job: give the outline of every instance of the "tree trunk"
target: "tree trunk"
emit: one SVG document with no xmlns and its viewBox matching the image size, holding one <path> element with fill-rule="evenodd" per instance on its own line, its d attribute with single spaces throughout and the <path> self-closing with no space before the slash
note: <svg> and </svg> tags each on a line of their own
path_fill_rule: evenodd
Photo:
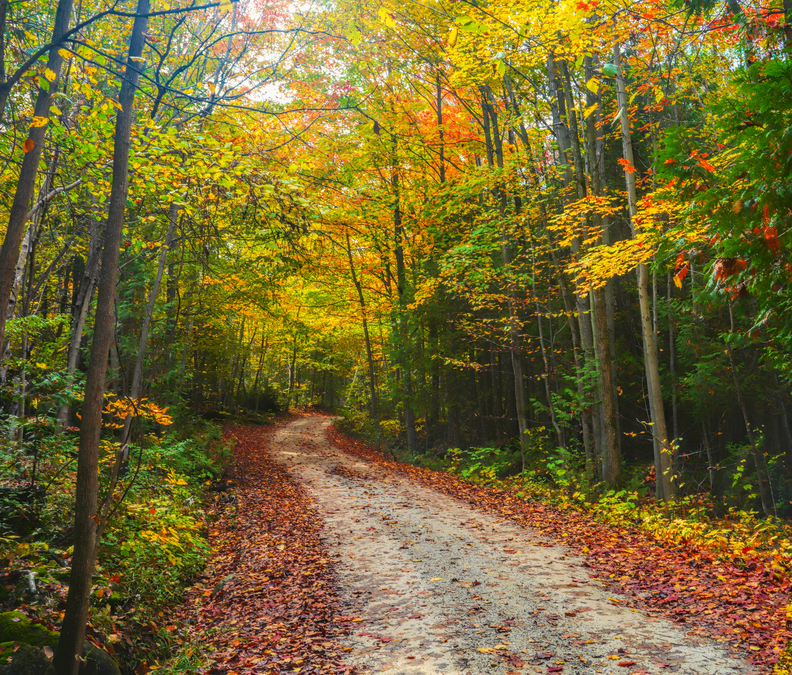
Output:
<svg viewBox="0 0 792 675">
<path fill-rule="evenodd" d="M 127 62 L 118 98 L 121 108 L 117 114 L 114 141 L 112 186 L 109 203 L 92 347 L 83 404 L 77 469 L 73 555 L 68 595 L 54 665 L 58 675 L 77 675 L 85 634 L 97 547 L 98 467 L 105 379 L 110 346 L 113 338 L 115 318 L 114 306 L 120 246 L 128 194 L 128 169 L 134 99 L 140 72 L 138 64 L 144 47 L 144 37 L 150 5 L 149 0 L 138 0 L 137 12 L 132 31 Z M 0 307 L 9 300 L 7 294 L 0 296 Z M 58 11 L 64 3 L 71 9 L 71 2 L 61 2 Z M 60 21 L 64 26 L 69 17 Z"/>
<path fill-rule="evenodd" d="M 369 375 L 370 398 L 371 402 L 370 410 L 372 419 L 376 422 L 378 418 L 378 410 L 376 386 L 374 361 L 372 348 L 366 313 L 366 304 L 362 289 L 362 283 L 358 278 L 356 273 L 352 254 L 350 237 L 346 232 L 346 247 L 352 280 L 357 292 L 362 314 L 362 321 L 363 325 Z"/>
<path fill-rule="evenodd" d="M 146 308 L 140 333 L 136 358 L 133 372 L 132 383 L 129 395 L 134 405 L 138 405 L 141 397 L 143 369 L 143 360 L 147 348 L 149 332 L 159 291 L 165 268 L 167 256 L 177 222 L 178 208 L 175 204 L 171 204 L 169 211 L 169 225 L 163 246 L 160 253 L 159 263 Z M 125 445 L 129 445 L 131 434 L 131 427 L 134 415 L 130 413 L 126 416 L 123 430 L 121 434 L 121 442 Z"/>
<path fill-rule="evenodd" d="M 550 385 L 550 366 L 545 345 L 544 333 L 542 319 L 542 314 L 539 302 L 539 298 L 536 287 L 536 268 L 534 263 L 534 270 L 532 276 L 532 288 L 534 297 L 536 317 L 537 318 L 540 349 L 544 368 L 542 378 L 544 382 L 545 390 L 551 422 L 556 434 L 560 448 L 565 446 L 564 436 L 556 418 L 555 408 Z M 523 460 L 523 473 L 525 468 Z"/>
<path fill-rule="evenodd" d="M 512 368 L 514 376 L 514 396 L 518 426 L 522 465 L 524 469 L 526 455 L 529 447 L 527 432 L 528 423 L 526 414 L 527 404 L 521 355 L 522 348 L 519 330 L 519 321 L 516 311 L 516 292 L 513 281 L 510 238 L 502 222 L 500 237 L 501 260 L 504 268 L 507 292 L 508 330 Z M 490 167 L 502 169 L 504 165 L 502 144 L 495 105 L 488 87 L 481 87 L 484 135 L 487 148 L 487 156 Z M 506 192 L 496 187 L 493 194 L 498 201 L 501 220 L 505 220 L 506 200 Z"/>
<path fill-rule="evenodd" d="M 295 331 L 292 358 L 289 367 L 289 385 L 286 404 L 286 411 L 288 412 L 290 405 L 291 397 L 295 387 L 295 372 L 297 353 L 297 335 Z"/>
<path fill-rule="evenodd" d="M 621 457 L 618 430 L 618 420 L 615 371 L 612 355 L 614 351 L 614 337 L 608 318 L 606 288 L 596 288 L 591 294 L 592 300 L 591 307 L 595 338 L 594 350 L 596 357 L 598 376 L 598 389 L 600 401 L 601 429 L 600 449 L 603 467 L 607 467 L 607 479 L 604 474 L 602 478 L 611 484 L 617 484 L 621 463 Z M 595 196 L 601 196 L 603 192 L 603 180 L 601 168 L 597 159 L 599 151 L 604 151 L 603 142 L 598 136 L 597 116 L 589 115 L 586 124 L 587 152 L 589 156 L 590 190 Z M 599 227 L 602 243 L 607 243 L 608 219 L 596 215 L 595 222 Z M 600 104 L 600 96 L 587 89 L 587 105 Z M 593 59 L 587 56 L 584 60 L 587 80 L 593 73 Z"/>
<path fill-rule="evenodd" d="M 0 307 L 7 307 L 13 286 L 15 269 L 34 191 L 47 128 L 47 124 L 40 126 L 31 126 L 23 150 L 27 150 L 24 154 L 4 239 L 0 252 Z M 56 13 L 51 42 L 55 45 L 50 49 L 46 68 L 55 75 L 49 85 L 41 85 L 37 96 L 33 114 L 35 118 L 49 119 L 52 96 L 57 88 L 63 59 L 59 49 L 61 40 L 68 29 L 74 0 L 59 0 Z M 5 337 L 6 312 L 0 312 L 0 355 Z M 5 106 L 5 98 L 0 103 L 0 112 Z"/>
<path fill-rule="evenodd" d="M 575 196 L 579 199 L 585 195 L 585 179 L 582 173 L 582 165 L 576 119 L 570 112 L 564 84 L 559 87 L 555 58 L 552 54 L 547 57 L 547 70 L 553 128 L 558 143 L 559 155 L 559 163 L 565 166 L 562 175 L 563 184 L 568 194 L 573 180 L 575 184 Z M 588 298 L 577 294 L 575 300 L 578 317 L 577 326 L 579 333 L 581 350 L 577 349 L 574 343 L 577 338 L 573 335 L 578 397 L 581 408 L 580 414 L 584 449 L 587 458 L 591 458 L 596 454 L 595 439 L 593 433 L 593 421 L 590 409 L 586 406 L 587 395 L 585 377 L 585 362 L 593 357 L 593 338 Z M 569 166 L 570 161 L 569 154 L 573 152 L 572 130 L 574 131 L 577 156 L 573 156 L 573 161 L 576 165 L 574 175 Z M 580 249 L 579 239 L 575 238 L 572 243 L 572 254 L 577 254 Z M 567 194 L 566 200 L 570 201 L 573 195 Z M 569 321 L 570 328 L 574 327 L 574 321 Z M 574 120 L 574 130 L 569 126 Z"/>
<path fill-rule="evenodd" d="M 770 496 L 768 488 L 768 478 L 766 464 L 762 449 L 758 447 L 743 396 L 741 385 L 737 370 L 731 340 L 727 344 L 727 351 L 734 381 L 737 399 L 743 418 L 756 469 L 760 498 L 763 511 L 766 516 L 774 515 L 775 505 Z M 733 339 L 735 333 L 735 326 L 732 306 L 729 302 L 730 335 Z"/>
<path fill-rule="evenodd" d="M 417 452 L 417 442 L 413 404 L 412 376 L 406 353 L 409 338 L 406 319 L 407 293 L 403 241 L 404 234 L 400 201 L 400 193 L 399 176 L 395 161 L 395 137 L 394 140 L 394 163 L 392 167 L 391 183 L 394 194 L 393 222 L 394 226 L 394 251 L 396 260 L 398 304 L 397 331 L 399 342 L 397 346 L 403 384 L 403 402 L 404 420 L 408 450 L 413 457 Z"/>
<path fill-rule="evenodd" d="M 673 479 L 672 450 L 668 436 L 660 380 L 658 350 L 649 301 L 649 271 L 646 264 L 640 264 L 637 269 L 637 280 L 646 373 L 652 419 L 653 440 L 657 443 L 659 449 L 655 463 L 657 482 L 657 497 L 667 501 L 673 497 L 676 483 Z M 620 50 L 617 44 L 613 50 L 613 60 L 618 72 L 616 77 L 617 89 L 617 104 L 620 110 L 623 156 L 627 163 L 624 172 L 628 198 L 630 225 L 634 238 L 638 235 L 634 220 L 637 210 L 637 200 L 634 161 L 629 123 L 628 104 L 625 81 L 621 68 Z"/>
<path fill-rule="evenodd" d="M 98 278 L 100 256 L 102 249 L 102 237 L 99 232 L 99 225 L 92 218 L 89 222 L 90 234 L 89 248 L 85 268 L 84 276 L 80 284 L 72 321 L 69 349 L 67 357 L 67 373 L 72 374 L 76 370 L 80 353 L 83 332 L 87 319 L 95 286 Z M 63 428 L 69 422 L 70 406 L 64 405 L 59 408 L 58 417 L 59 423 Z"/>
</svg>

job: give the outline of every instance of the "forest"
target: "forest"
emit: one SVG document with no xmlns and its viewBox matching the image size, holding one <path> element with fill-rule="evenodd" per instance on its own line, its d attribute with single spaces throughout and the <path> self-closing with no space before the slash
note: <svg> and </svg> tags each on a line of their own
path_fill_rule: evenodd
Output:
<svg viewBox="0 0 792 675">
<path fill-rule="evenodd" d="M 233 500 L 232 457 L 245 443 L 229 424 L 268 425 L 297 411 L 337 415 L 337 429 L 394 461 L 446 474 L 682 542 L 697 542 L 743 568 L 761 564 L 788 593 L 792 556 L 792 304 L 792 2 L 786 0 L 331 0 L 297 3 L 280 0 L 35 0 L 0 0 L 0 307 L 0 489 L 0 673 L 13 660 L 22 625 L 37 635 L 57 675 L 91 672 L 109 651 L 125 673 L 199 671 L 168 615 L 216 550 L 207 537 L 217 503 Z M 782 652 L 775 641 L 761 665 L 770 668 Z"/>
</svg>

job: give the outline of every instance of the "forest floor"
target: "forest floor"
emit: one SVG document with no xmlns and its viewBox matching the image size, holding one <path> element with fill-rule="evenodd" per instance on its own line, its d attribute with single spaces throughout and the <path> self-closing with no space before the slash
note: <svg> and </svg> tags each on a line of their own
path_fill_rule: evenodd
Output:
<svg viewBox="0 0 792 675">
<path fill-rule="evenodd" d="M 762 657 L 774 639 L 754 630 L 747 639 L 761 644 L 739 643 L 732 625 L 719 626 L 718 615 L 685 590 L 683 569 L 678 580 L 668 577 L 666 551 L 625 538 L 645 575 L 655 575 L 663 597 L 692 603 L 687 617 L 651 606 L 652 586 L 630 587 L 629 575 L 608 574 L 608 556 L 600 566 L 587 547 L 579 556 L 553 528 L 531 528 L 513 519 L 508 499 L 450 477 L 433 486 L 431 472 L 414 475 L 333 431 L 330 417 L 305 415 L 270 428 L 232 426 L 226 432 L 236 440 L 236 490 L 220 496 L 212 536 L 217 555 L 172 620 L 182 626 L 183 637 L 204 645 L 210 664 L 206 673 L 320 673 L 337 672 L 407 674 L 621 673 L 740 674 L 768 672 L 771 659 Z M 692 561 L 692 572 L 704 586 L 724 571 L 699 558 Z M 761 628 L 774 613 L 756 605 L 749 607 Z M 580 534 L 581 525 L 570 519 L 570 535 Z M 602 540 L 611 542 L 613 533 L 603 529 Z M 728 610 L 741 617 L 739 604 Z M 624 553 L 613 552 L 616 563 Z"/>
</svg>

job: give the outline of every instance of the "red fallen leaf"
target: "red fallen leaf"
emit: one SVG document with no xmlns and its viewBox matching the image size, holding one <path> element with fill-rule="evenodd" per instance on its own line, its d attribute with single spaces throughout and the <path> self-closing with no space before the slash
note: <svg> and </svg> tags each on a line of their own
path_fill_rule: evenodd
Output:
<svg viewBox="0 0 792 675">
<path fill-rule="evenodd" d="M 555 672 L 559 672 L 563 671 L 563 666 L 549 666 L 547 671 L 548 673 Z"/>
<path fill-rule="evenodd" d="M 239 529 L 229 527 L 224 517 L 220 518 L 210 537 L 213 550 L 212 573 L 188 594 L 187 602 L 167 616 L 166 623 L 189 626 L 190 637 L 211 643 L 216 662 L 208 673 L 226 674 L 249 662 L 263 672 L 282 672 L 286 663 L 290 672 L 308 664 L 317 672 L 353 672 L 354 668 L 343 663 L 343 649 L 340 639 L 352 623 L 362 623 L 362 618 L 342 615 L 337 583 L 327 562 L 334 556 L 325 546 L 321 537 L 322 522 L 304 489 L 286 469 L 275 462 L 267 450 L 268 440 L 278 427 L 262 431 L 260 427 L 229 426 L 224 429 L 224 440 L 234 441 L 234 471 L 247 477 L 243 484 L 234 484 L 237 499 L 248 507 L 238 518 Z M 218 595 L 209 602 L 204 596 L 205 589 L 213 587 L 231 573 L 241 579 L 254 577 L 261 586 L 242 596 Z M 223 505 L 217 502 L 218 515 L 223 513 Z"/>
<path fill-rule="evenodd" d="M 628 667 L 634 665 L 635 665 L 635 661 L 619 661 L 616 665 L 623 667 Z"/>
</svg>

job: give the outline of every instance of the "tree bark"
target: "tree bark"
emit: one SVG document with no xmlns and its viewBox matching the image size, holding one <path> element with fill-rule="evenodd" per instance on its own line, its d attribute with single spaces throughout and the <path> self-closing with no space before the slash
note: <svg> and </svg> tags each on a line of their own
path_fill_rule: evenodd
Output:
<svg viewBox="0 0 792 675">
<path fill-rule="evenodd" d="M 0 250 L 0 307 L 7 307 L 13 286 L 15 269 L 38 174 L 38 169 L 42 154 L 47 125 L 30 127 L 24 154 L 10 213 L 4 241 Z M 68 29 L 74 0 L 59 0 L 56 13 L 52 36 L 53 46 L 50 50 L 46 67 L 54 76 L 46 89 L 41 85 L 37 96 L 33 114 L 34 118 L 49 119 L 52 95 L 57 89 L 63 58 L 60 53 L 60 43 Z M 6 317 L 4 312 L 0 312 L 0 354 L 3 353 Z M 5 98 L 0 101 L 0 115 L 5 105 Z"/>
<path fill-rule="evenodd" d="M 113 338 L 115 318 L 114 306 L 120 246 L 128 194 L 128 169 L 134 99 L 140 73 L 138 64 L 143 50 L 150 6 L 149 0 L 138 0 L 136 17 L 134 21 L 126 66 L 118 98 L 121 108 L 117 114 L 114 141 L 112 183 L 106 227 L 93 339 L 82 412 L 76 486 L 74 537 L 75 542 L 67 601 L 58 645 L 53 662 L 58 675 L 76 675 L 85 634 L 97 547 L 98 465 L 105 380 L 109 351 Z M 0 294 L 0 307 L 9 298 Z M 69 15 L 60 21 L 64 27 Z M 70 9 L 72 2 L 62 2 Z"/>
<path fill-rule="evenodd" d="M 89 244 L 89 249 L 85 267 L 84 276 L 80 284 L 72 321 L 69 348 L 67 358 L 67 373 L 72 374 L 76 370 L 80 353 L 83 332 L 87 319 L 95 286 L 98 278 L 100 256 L 102 249 L 102 236 L 99 231 L 99 225 L 92 219 L 89 224 L 91 234 Z M 71 406 L 65 405 L 58 410 L 58 419 L 61 426 L 67 426 Z"/>
<path fill-rule="evenodd" d="M 366 305 L 361 282 L 358 278 L 355 269 L 349 234 L 346 232 L 346 247 L 352 280 L 357 292 L 362 314 L 362 321 L 363 325 L 369 375 L 369 383 L 371 404 L 370 408 L 372 419 L 376 422 L 378 418 L 378 409 L 374 361 L 372 348 L 366 313 Z"/>
<path fill-rule="evenodd" d="M 164 243 L 161 250 L 158 266 L 143 319 L 139 339 L 130 392 L 130 396 L 134 406 L 140 402 L 141 394 L 144 356 L 148 345 L 148 338 L 157 298 L 164 273 L 167 257 L 177 222 L 178 212 L 178 206 L 171 204 L 169 211 L 169 224 Z M 121 437 L 122 445 L 128 445 L 131 437 L 131 427 L 134 415 L 130 413 L 126 416 Z"/>
<path fill-rule="evenodd" d="M 669 500 L 674 496 L 675 484 L 673 480 L 672 450 L 668 437 L 660 380 L 658 350 L 649 301 L 649 271 L 646 264 L 640 264 L 637 269 L 637 280 L 642 333 L 644 348 L 644 357 L 652 420 L 653 439 L 659 447 L 655 463 L 657 482 L 657 497 L 663 500 Z M 620 49 L 617 44 L 613 49 L 613 61 L 618 71 L 616 76 L 617 92 L 617 104 L 620 110 L 623 156 L 627 163 L 624 172 L 627 190 L 630 221 L 633 238 L 638 234 L 634 220 L 637 210 L 637 199 L 634 160 L 629 122 L 628 103 L 625 81 L 621 67 Z"/>
</svg>

